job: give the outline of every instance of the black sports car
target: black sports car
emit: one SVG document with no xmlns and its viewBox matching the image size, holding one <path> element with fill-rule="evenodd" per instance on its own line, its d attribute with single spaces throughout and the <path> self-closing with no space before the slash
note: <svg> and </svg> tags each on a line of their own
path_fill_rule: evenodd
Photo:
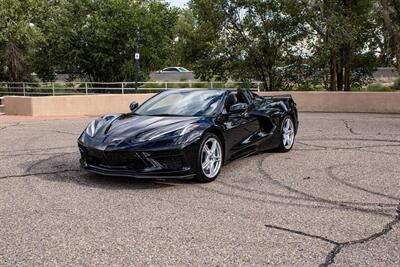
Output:
<svg viewBox="0 0 400 267">
<path fill-rule="evenodd" d="M 289 96 L 263 97 L 249 91 L 240 89 L 236 92 L 223 89 L 182 89 L 164 91 L 152 97 L 140 106 L 135 101 L 130 105 L 131 113 L 115 115 L 107 115 L 93 121 L 81 135 L 78 140 L 79 149 L 81 154 L 81 166 L 88 171 L 103 175 L 122 176 L 141 178 L 193 178 L 201 182 L 212 182 L 219 174 L 223 165 L 231 161 L 257 152 L 274 149 L 284 152 L 291 150 L 298 127 L 298 116 L 295 101 Z"/>
</svg>

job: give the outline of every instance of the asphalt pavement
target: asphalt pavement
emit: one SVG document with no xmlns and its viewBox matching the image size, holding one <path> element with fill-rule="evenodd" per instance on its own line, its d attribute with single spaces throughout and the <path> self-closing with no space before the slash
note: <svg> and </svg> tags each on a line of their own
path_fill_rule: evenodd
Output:
<svg viewBox="0 0 400 267">
<path fill-rule="evenodd" d="M 185 266 L 264 266 L 268 265 L 291 266 L 400 266 L 400 115 L 364 114 L 321 114 L 301 113 L 300 127 L 294 148 L 290 153 L 264 153 L 236 161 L 224 167 L 221 174 L 214 183 L 198 184 L 188 181 L 140 180 L 97 176 L 80 170 L 76 139 L 92 118 L 36 118 L 0 116 L 0 266 Z"/>
</svg>

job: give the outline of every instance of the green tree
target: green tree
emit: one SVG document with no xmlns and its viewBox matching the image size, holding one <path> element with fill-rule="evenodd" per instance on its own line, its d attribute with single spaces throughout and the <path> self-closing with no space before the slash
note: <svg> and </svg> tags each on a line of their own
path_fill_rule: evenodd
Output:
<svg viewBox="0 0 400 267">
<path fill-rule="evenodd" d="M 217 1 L 203 0 L 192 0 L 189 5 L 194 17 L 192 28 L 185 38 L 186 48 L 183 52 L 194 61 L 194 69 L 201 78 L 210 79 L 215 77 L 226 79 L 230 78 L 243 81 L 258 80 L 263 81 L 265 89 L 271 90 L 280 86 L 277 82 L 279 73 L 276 68 L 283 63 L 288 55 L 297 52 L 290 49 L 300 41 L 304 33 L 300 30 L 301 26 L 297 16 L 293 16 L 291 10 L 293 6 L 293 1 L 279 0 L 258 1 L 252 0 L 221 0 Z"/>
<path fill-rule="evenodd" d="M 30 60 L 34 52 L 34 48 L 36 45 L 43 37 L 41 30 L 37 25 L 37 15 L 43 7 L 43 1 L 39 0 L 28 0 L 24 1 L 14 0 L 2 0 L 0 3 L 0 79 L 13 82 L 27 81 L 31 80 L 31 67 Z"/>
<path fill-rule="evenodd" d="M 313 62 L 320 68 L 327 68 L 324 66 L 329 66 L 328 77 L 329 90 L 350 90 L 352 84 L 359 82 L 362 78 L 371 73 L 375 65 L 373 60 L 375 57 L 373 53 L 369 53 L 370 49 L 368 45 L 375 36 L 376 23 L 373 19 L 373 0 L 359 0 L 355 1 L 343 0 L 330 1 L 322 0 L 301 0 L 299 7 L 303 11 L 305 22 L 310 29 L 309 39 L 310 49 L 314 57 Z M 356 65 L 360 62 L 369 62 L 372 64 L 366 66 Z"/>
<path fill-rule="evenodd" d="M 140 33 L 141 70 L 144 77 L 151 71 L 162 67 L 172 51 L 173 31 L 177 17 L 177 10 L 160 1 L 106 0 L 72 0 L 68 1 L 60 1 L 54 8 L 52 12 L 52 19 L 48 21 L 46 27 L 49 38 L 40 49 L 49 56 L 52 63 L 65 70 L 93 81 L 112 81 L 133 80 L 134 74 L 133 70 L 136 32 Z"/>
<path fill-rule="evenodd" d="M 383 18 L 383 25 L 384 31 L 383 38 L 386 38 L 388 51 L 390 53 L 395 57 L 396 61 L 396 65 L 399 75 L 400 73 L 400 1 L 396 0 L 380 0 L 381 13 Z M 385 47 L 382 47 L 382 51 L 385 51 Z"/>
</svg>

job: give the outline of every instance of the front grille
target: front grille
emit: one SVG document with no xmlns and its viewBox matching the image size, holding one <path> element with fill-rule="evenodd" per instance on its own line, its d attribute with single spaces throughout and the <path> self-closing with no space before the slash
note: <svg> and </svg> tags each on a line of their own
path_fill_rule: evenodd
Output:
<svg viewBox="0 0 400 267">
<path fill-rule="evenodd" d="M 149 166 L 141 158 L 138 154 L 134 152 L 124 151 L 105 151 L 104 153 L 104 157 L 106 162 L 108 166 L 117 167 L 125 167 L 128 169 L 144 169 Z"/>
<path fill-rule="evenodd" d="M 144 161 L 136 152 L 124 151 L 104 151 L 93 149 L 81 148 L 86 156 L 86 160 L 87 164 L 100 167 L 113 168 L 135 170 L 141 170 L 151 166 L 148 162 Z"/>
</svg>

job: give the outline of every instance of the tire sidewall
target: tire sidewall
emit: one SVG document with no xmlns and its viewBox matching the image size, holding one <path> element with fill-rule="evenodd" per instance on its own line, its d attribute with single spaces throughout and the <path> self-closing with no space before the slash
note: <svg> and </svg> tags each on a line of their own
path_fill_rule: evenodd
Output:
<svg viewBox="0 0 400 267">
<path fill-rule="evenodd" d="M 286 120 L 288 119 L 292 120 L 291 121 L 294 129 L 294 124 L 293 120 L 291 116 L 288 115 L 283 118 L 280 128 L 280 143 L 279 150 L 283 152 L 287 152 L 291 150 L 293 148 L 295 141 L 295 136 L 294 134 L 293 141 L 293 142 L 290 148 L 285 148 L 285 147 L 283 143 L 283 128 Z"/>
<path fill-rule="evenodd" d="M 219 137 L 212 133 L 206 133 L 203 137 L 199 147 L 199 149 L 197 157 L 197 166 L 196 177 L 195 179 L 200 182 L 210 182 L 215 180 L 219 175 L 222 169 L 223 164 L 224 160 L 224 149 L 220 139 Z M 202 168 L 201 158 L 202 156 L 202 151 L 205 144 L 210 138 L 214 138 L 215 139 L 219 142 L 221 149 L 221 166 L 217 173 L 214 177 L 210 178 L 205 175 Z"/>
</svg>

